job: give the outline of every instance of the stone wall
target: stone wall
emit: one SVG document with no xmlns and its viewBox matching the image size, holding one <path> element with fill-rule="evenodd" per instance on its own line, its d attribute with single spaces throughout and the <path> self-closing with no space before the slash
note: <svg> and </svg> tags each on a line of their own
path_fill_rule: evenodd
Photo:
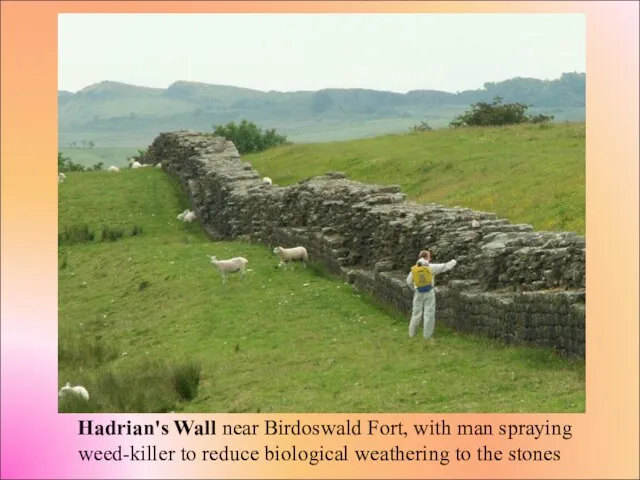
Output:
<svg viewBox="0 0 640 480">
<path fill-rule="evenodd" d="M 341 172 L 329 172 L 323 176 L 310 178 L 288 187 L 263 184 L 259 173 L 241 159 L 233 143 L 220 138 L 195 132 L 182 131 L 160 134 L 149 148 L 144 162 L 162 162 L 164 170 L 178 179 L 185 189 L 204 228 L 213 240 L 244 238 L 272 246 L 289 247 L 300 244 L 308 249 L 311 259 L 322 260 L 331 270 L 359 288 L 406 313 L 410 313 L 412 293 L 403 282 L 419 251 L 428 247 L 437 263 L 456 258 L 458 265 L 452 270 L 437 277 L 437 320 L 458 330 L 502 339 L 508 342 L 555 347 L 560 353 L 585 357 L 585 238 L 572 233 L 535 232 L 530 225 L 514 225 L 492 213 L 408 202 L 398 185 L 371 185 L 348 180 Z"/>
</svg>

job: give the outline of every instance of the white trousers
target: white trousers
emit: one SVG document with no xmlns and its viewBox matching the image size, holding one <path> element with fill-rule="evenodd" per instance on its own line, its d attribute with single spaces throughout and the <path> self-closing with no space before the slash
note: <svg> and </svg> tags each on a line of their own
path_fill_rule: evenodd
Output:
<svg viewBox="0 0 640 480">
<path fill-rule="evenodd" d="M 436 305 L 435 294 L 435 289 L 432 288 L 429 292 L 419 292 L 415 289 L 414 293 L 411 318 L 409 326 L 409 336 L 414 338 L 421 323 L 423 323 L 423 335 L 426 340 L 432 337 L 435 325 L 435 309 Z"/>
</svg>

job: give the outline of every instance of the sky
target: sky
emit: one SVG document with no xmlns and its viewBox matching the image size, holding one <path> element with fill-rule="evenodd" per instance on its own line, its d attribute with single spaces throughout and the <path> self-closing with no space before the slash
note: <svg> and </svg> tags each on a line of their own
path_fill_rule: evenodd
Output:
<svg viewBox="0 0 640 480">
<path fill-rule="evenodd" d="M 431 89 L 452 92 L 481 88 L 485 82 L 500 81 L 515 77 L 530 77 L 548 80 L 556 79 L 564 72 L 586 72 L 586 19 L 582 14 L 61 14 L 58 18 L 58 89 L 74 92 L 92 84 L 107 80 L 143 86 L 164 88 L 179 80 L 278 91 L 314 90 L 326 88 L 361 88 L 405 92 L 418 89 Z"/>
</svg>

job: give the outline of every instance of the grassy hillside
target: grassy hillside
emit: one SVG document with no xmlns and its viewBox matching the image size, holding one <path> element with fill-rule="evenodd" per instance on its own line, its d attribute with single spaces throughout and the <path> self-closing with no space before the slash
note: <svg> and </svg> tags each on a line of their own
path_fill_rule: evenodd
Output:
<svg viewBox="0 0 640 480">
<path fill-rule="evenodd" d="M 378 306 L 370 298 L 338 280 L 327 277 L 319 266 L 284 271 L 276 268 L 277 260 L 265 246 L 234 242 L 209 242 L 198 224 L 183 224 L 174 217 L 189 204 L 165 173 L 154 168 L 111 172 L 70 173 L 59 187 L 59 232 L 64 233 L 84 224 L 97 235 L 92 241 L 79 241 L 86 237 L 79 228 L 75 241 L 67 240 L 59 245 L 59 383 L 84 384 L 92 396 L 87 405 L 62 401 L 60 411 L 147 412 L 177 411 L 200 412 L 583 412 L 585 407 L 585 365 L 558 359 L 549 350 L 508 347 L 499 343 L 454 332 L 437 325 L 435 346 L 407 336 L 407 319 Z M 247 278 L 230 277 L 225 286 L 206 256 L 227 257 L 242 255 L 250 260 Z M 119 228 L 124 236 L 118 241 L 102 241 L 102 232 L 116 238 Z"/>
<path fill-rule="evenodd" d="M 505 102 L 521 102 L 532 106 L 531 112 L 555 115 L 557 121 L 571 120 L 584 121 L 586 74 L 566 73 L 556 80 L 542 80 L 530 78 L 515 78 L 500 82 L 488 82 L 482 88 L 455 93 L 429 90 L 415 90 L 405 94 L 365 89 L 327 89 L 316 91 L 268 92 L 230 86 L 178 81 L 166 88 L 149 88 L 108 81 L 89 86 L 75 93 L 60 91 L 58 95 L 59 145 L 64 149 L 73 142 L 92 141 L 97 147 L 146 147 L 160 132 L 184 129 L 211 131 L 214 124 L 224 124 L 246 118 L 264 128 L 275 128 L 295 142 L 343 140 L 404 131 L 425 119 L 435 127 L 443 126 L 473 103 L 492 100 L 496 96 L 502 96 Z"/>
<path fill-rule="evenodd" d="M 353 141 L 287 146 L 243 157 L 262 174 L 270 177 L 277 183 L 285 185 L 332 170 L 345 171 L 350 179 L 382 184 L 400 184 L 410 199 L 419 202 L 435 202 L 450 206 L 457 205 L 495 213 L 515 223 L 529 223 L 539 230 L 555 230 L 585 233 L 585 123 L 565 124 L 510 126 L 494 128 L 447 129 L 428 132 L 391 135 Z"/>
</svg>

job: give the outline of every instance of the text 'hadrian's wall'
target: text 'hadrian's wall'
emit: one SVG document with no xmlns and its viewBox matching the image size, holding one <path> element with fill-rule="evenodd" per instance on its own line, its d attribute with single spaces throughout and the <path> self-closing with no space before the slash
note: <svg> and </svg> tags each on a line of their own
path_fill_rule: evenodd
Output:
<svg viewBox="0 0 640 480">
<path fill-rule="evenodd" d="M 154 140 L 143 161 L 147 163 L 162 162 L 164 170 L 178 179 L 188 194 L 199 220 L 213 240 L 246 239 L 273 247 L 305 245 L 312 260 L 320 260 L 348 282 L 406 313 L 411 311 L 412 292 L 403 281 L 421 249 L 430 249 L 436 264 L 455 258 L 459 264 L 452 270 L 436 277 L 437 320 L 458 330 L 501 339 L 507 342 L 555 347 L 560 353 L 585 357 L 585 238 L 573 233 L 535 232 L 530 225 L 514 225 L 492 213 L 408 202 L 398 185 L 370 185 L 348 180 L 340 172 L 330 172 L 286 187 L 262 183 L 259 173 L 241 159 L 233 143 L 218 137 L 185 131 L 161 134 Z"/>
</svg>

